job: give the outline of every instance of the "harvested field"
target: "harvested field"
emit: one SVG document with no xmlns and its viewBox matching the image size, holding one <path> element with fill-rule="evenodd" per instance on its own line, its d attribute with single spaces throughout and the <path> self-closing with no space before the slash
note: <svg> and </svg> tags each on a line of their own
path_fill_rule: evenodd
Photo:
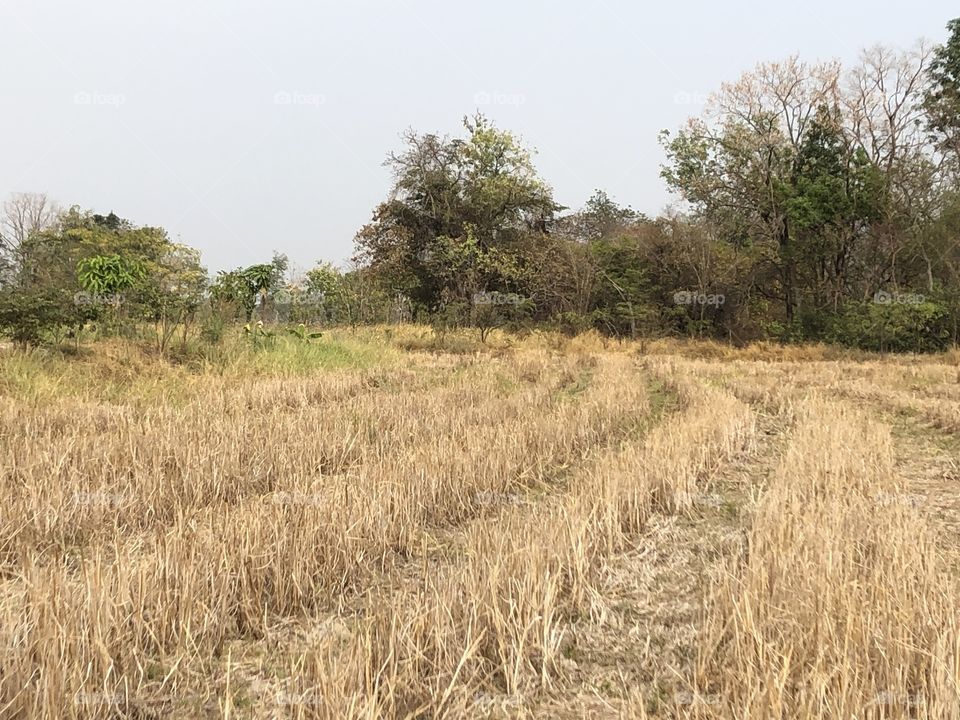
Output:
<svg viewBox="0 0 960 720">
<path fill-rule="evenodd" d="M 694 345 L 603 343 L 595 338 L 495 336 L 488 347 L 454 338 L 435 343 L 416 328 L 335 332 L 324 351 L 288 344 L 218 365 L 186 368 L 123 353 L 86 360 L 6 350 L 0 360 L 0 469 L 5 501 L 0 507 L 1 623 L 0 718 L 730 718 L 960 718 L 959 572 L 960 568 L 960 370 L 955 356 L 847 357 L 815 349 L 722 351 Z"/>
</svg>

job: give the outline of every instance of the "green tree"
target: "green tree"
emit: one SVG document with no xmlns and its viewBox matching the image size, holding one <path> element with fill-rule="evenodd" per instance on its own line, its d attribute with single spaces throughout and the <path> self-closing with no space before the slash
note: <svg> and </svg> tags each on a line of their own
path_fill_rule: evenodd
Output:
<svg viewBox="0 0 960 720">
<path fill-rule="evenodd" d="M 960 18 L 955 18 L 946 25 L 950 35 L 946 42 L 935 49 L 929 72 L 929 83 L 925 98 L 925 108 L 927 112 L 929 128 L 934 132 L 942 150 L 950 154 L 954 163 L 960 162 Z"/>
<path fill-rule="evenodd" d="M 77 276 L 81 286 L 85 291 L 100 296 L 109 296 L 113 302 L 120 303 L 119 294 L 133 286 L 145 277 L 145 272 L 141 264 L 134 261 L 126 260 L 118 254 L 112 255 L 98 255 L 82 259 L 77 263 Z"/>
<path fill-rule="evenodd" d="M 433 311 L 452 303 L 468 307 L 471 294 L 477 290 L 515 291 L 522 277 L 530 273 L 531 250 L 545 242 L 547 226 L 558 209 L 550 189 L 536 174 L 530 154 L 511 133 L 497 128 L 481 115 L 464 119 L 465 139 L 406 133 L 406 151 L 389 156 L 387 163 L 395 176 L 390 198 L 376 208 L 373 220 L 357 234 L 357 259 L 367 264 L 385 289 L 409 296 L 418 306 Z M 444 265 L 449 260 L 470 274 L 467 281 Z"/>
<path fill-rule="evenodd" d="M 145 277 L 139 284 L 140 298 L 143 304 L 143 317 L 154 324 L 157 349 L 163 354 L 169 341 L 178 328 L 182 330 L 181 345 L 186 343 L 188 332 L 203 301 L 208 282 L 206 269 L 202 266 L 199 251 L 181 244 L 171 244 L 163 256 L 147 264 Z"/>
<path fill-rule="evenodd" d="M 94 309 L 97 317 L 104 311 L 111 322 L 122 329 L 121 309 L 126 300 L 123 294 L 145 278 L 146 274 L 142 264 L 138 261 L 125 258 L 117 254 L 111 255 L 97 255 L 81 259 L 77 264 L 77 279 L 82 290 L 76 297 L 78 304 L 86 303 Z"/>
</svg>

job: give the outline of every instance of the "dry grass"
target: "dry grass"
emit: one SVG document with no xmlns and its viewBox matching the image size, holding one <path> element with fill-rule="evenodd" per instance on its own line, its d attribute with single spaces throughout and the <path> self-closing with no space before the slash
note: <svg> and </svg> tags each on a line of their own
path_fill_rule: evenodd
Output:
<svg viewBox="0 0 960 720">
<path fill-rule="evenodd" d="M 728 570 L 707 602 L 696 693 L 712 700 L 690 714 L 707 717 L 914 717 L 937 718 L 956 717 L 959 696 L 955 692 L 960 646 L 952 585 L 940 570 L 933 540 L 904 488 L 895 483 L 889 430 L 842 406 L 812 399 L 800 409 L 797 431 L 774 481 L 760 502 L 742 561 Z"/>
<path fill-rule="evenodd" d="M 0 508 L 1 718 L 165 717 L 308 718 L 587 716 L 587 694 L 610 716 L 779 717 L 954 717 L 958 703 L 957 587 L 945 566 L 923 507 L 897 500 L 918 491 L 899 477 L 885 412 L 923 419 L 926 434 L 959 431 L 956 358 L 854 359 L 824 348 L 800 350 L 611 343 L 593 335 L 571 339 L 540 332 L 521 339 L 496 332 L 485 347 L 466 334 L 437 338 L 424 328 L 404 327 L 334 333 L 325 348 L 288 344 L 255 354 L 246 348 L 204 367 L 167 366 L 115 348 L 81 360 L 11 353 L 0 360 L 0 480 L 6 501 Z M 695 627 L 681 631 L 693 644 L 689 660 L 664 669 L 687 694 L 667 703 L 657 679 L 623 682 L 625 656 L 609 658 L 609 681 L 586 689 L 571 640 L 573 626 L 585 638 L 625 613 L 632 656 L 656 665 L 650 627 L 609 598 L 609 575 L 624 556 L 644 557 L 664 518 L 675 518 L 679 532 L 694 536 L 716 521 L 744 537 L 744 551 L 718 546 L 701 560 L 714 585 L 693 584 L 682 602 L 702 605 Z M 770 481 L 746 467 L 740 488 L 712 487 L 732 458 L 756 458 L 760 413 L 782 418 L 763 432 L 786 432 L 784 460 Z"/>
</svg>

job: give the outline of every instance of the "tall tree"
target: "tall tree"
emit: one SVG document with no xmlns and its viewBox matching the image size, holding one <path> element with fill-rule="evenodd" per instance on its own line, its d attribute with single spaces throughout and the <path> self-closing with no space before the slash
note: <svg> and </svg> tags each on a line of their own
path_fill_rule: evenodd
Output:
<svg viewBox="0 0 960 720">
<path fill-rule="evenodd" d="M 408 295 L 422 307 L 433 310 L 450 301 L 467 302 L 473 293 L 484 290 L 517 291 L 530 271 L 530 249 L 543 241 L 548 224 L 558 207 L 547 184 L 537 176 L 529 151 L 509 132 L 498 129 L 482 115 L 464 119 L 465 138 L 452 138 L 407 132 L 405 152 L 390 155 L 386 164 L 393 170 L 394 184 L 388 199 L 376 208 L 373 219 L 357 235 L 357 260 L 365 261 L 388 288 Z M 452 263 L 461 270 L 451 274 Z"/>
<path fill-rule="evenodd" d="M 946 25 L 950 35 L 946 42 L 935 49 L 929 73 L 929 82 L 925 98 L 925 108 L 928 114 L 928 127 L 934 133 L 942 151 L 949 154 L 954 165 L 955 172 L 960 161 L 960 18 L 955 18 Z"/>
<path fill-rule="evenodd" d="M 706 118 L 693 118 L 676 137 L 663 136 L 669 161 L 662 174 L 669 184 L 732 243 L 753 248 L 759 263 L 769 264 L 775 272 L 776 285 L 767 289 L 783 303 L 785 319 L 792 323 L 798 306 L 796 234 L 790 222 L 789 201 L 796 178 L 801 147 L 819 108 L 836 106 L 840 67 L 834 63 L 810 66 L 794 57 L 784 62 L 762 64 L 735 83 L 725 85 L 711 100 Z"/>
<path fill-rule="evenodd" d="M 19 249 L 31 234 L 51 228 L 56 224 L 60 211 L 56 203 L 50 200 L 45 193 L 33 193 L 21 192 L 14 193 L 4 202 L 0 211 L 0 253 L 6 256 L 7 261 L 15 265 L 20 262 Z"/>
</svg>

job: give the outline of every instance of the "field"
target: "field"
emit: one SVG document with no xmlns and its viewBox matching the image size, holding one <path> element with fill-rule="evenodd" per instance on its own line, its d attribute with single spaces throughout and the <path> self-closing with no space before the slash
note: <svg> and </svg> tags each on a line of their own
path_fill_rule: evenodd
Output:
<svg viewBox="0 0 960 720">
<path fill-rule="evenodd" d="M 489 343 L 403 326 L 333 332 L 311 345 L 288 338 L 256 351 L 238 344 L 203 362 L 172 364 L 108 342 L 77 357 L 4 349 L 0 361 L 0 472 L 4 501 L 0 506 L 0 718 L 58 718 L 960 718 L 960 356 L 853 356 L 821 347 L 732 349 L 713 344 L 621 343 L 536 333 L 523 338 L 494 334 Z"/>
</svg>

